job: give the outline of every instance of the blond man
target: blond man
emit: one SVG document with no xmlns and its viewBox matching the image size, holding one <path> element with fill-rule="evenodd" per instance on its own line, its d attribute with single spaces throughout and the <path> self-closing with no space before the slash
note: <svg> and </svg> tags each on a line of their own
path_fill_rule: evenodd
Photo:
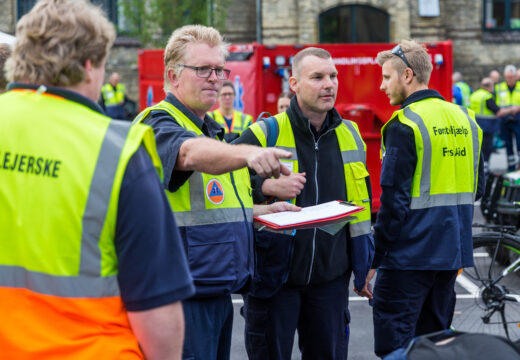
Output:
<svg viewBox="0 0 520 360">
<path fill-rule="evenodd" d="M 141 125 L 135 126 L 106 117 L 95 102 L 99 96 L 108 52 L 115 37 L 114 27 L 100 10 L 88 2 L 75 0 L 41 0 L 17 24 L 16 44 L 8 64 L 9 91 L 0 97 L 2 112 L 0 119 L 0 154 L 2 166 L 0 181 L 0 233 L 0 306 L 5 309 L 0 326 L 0 346 L 3 357 L 10 359 L 179 359 L 181 355 L 184 326 L 181 300 L 192 295 L 194 288 L 178 231 L 160 182 L 161 166 L 155 147 L 152 128 Z"/>
<path fill-rule="evenodd" d="M 473 111 L 446 101 L 437 91 L 427 88 L 433 66 L 424 47 L 413 41 L 402 40 L 393 50 L 379 52 L 377 59 L 383 70 L 380 90 L 386 93 L 392 106 L 400 106 L 382 130 L 382 143 L 383 159 L 381 175 L 381 204 L 374 230 L 376 253 L 365 287 L 361 293 L 373 299 L 375 354 L 381 357 L 405 345 L 415 336 L 449 328 L 455 307 L 454 285 L 458 269 L 473 266 L 472 233 L 473 203 L 483 189 L 484 175 L 480 152 L 482 133 L 475 120 Z M 375 273 L 375 268 L 379 269 L 373 294 L 368 283 Z"/>
<path fill-rule="evenodd" d="M 218 31 L 213 28 L 199 25 L 188 25 L 174 31 L 169 40 L 165 50 L 165 85 L 166 99 L 158 104 L 143 111 L 135 121 L 150 124 L 155 132 L 158 149 L 165 171 L 164 185 L 174 214 L 180 227 L 196 289 L 196 296 L 183 302 L 186 321 L 186 334 L 183 353 L 184 359 L 229 359 L 230 351 L 233 310 L 230 294 L 241 290 L 248 282 L 253 272 L 252 225 L 253 206 L 250 189 L 248 166 L 262 176 L 279 176 L 280 172 L 288 174 L 288 169 L 280 165 L 279 158 L 292 156 L 288 152 L 277 149 L 266 149 L 245 145 L 234 146 L 222 142 L 224 129 L 205 113 L 215 104 L 223 81 L 227 79 L 230 71 L 225 68 L 226 45 Z M 293 208 L 287 204 L 280 208 Z"/>
</svg>

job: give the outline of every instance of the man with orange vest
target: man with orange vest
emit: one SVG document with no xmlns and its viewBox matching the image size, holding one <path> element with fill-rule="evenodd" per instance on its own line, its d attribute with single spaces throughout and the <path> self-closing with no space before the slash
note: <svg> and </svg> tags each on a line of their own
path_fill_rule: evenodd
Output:
<svg viewBox="0 0 520 360">
<path fill-rule="evenodd" d="M 109 119 L 95 103 L 99 96 L 108 51 L 115 37 L 114 28 L 98 8 L 85 1 L 65 0 L 41 0 L 17 24 L 17 43 L 8 62 L 9 91 L 0 97 L 0 234 L 0 307 L 3 311 L 0 327 L 0 353 L 6 359 L 179 359 L 182 351 L 184 323 L 181 301 L 194 293 L 194 287 L 176 225 L 160 181 L 162 169 L 155 145 L 153 130 L 146 126 Z"/>
</svg>

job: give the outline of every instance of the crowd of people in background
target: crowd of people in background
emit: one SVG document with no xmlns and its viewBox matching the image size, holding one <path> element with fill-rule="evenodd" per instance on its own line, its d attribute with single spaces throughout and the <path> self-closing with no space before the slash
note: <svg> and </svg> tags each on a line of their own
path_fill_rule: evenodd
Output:
<svg viewBox="0 0 520 360">
<path fill-rule="evenodd" d="M 452 76 L 453 86 L 453 97 L 452 102 L 471 109 L 475 112 L 477 121 L 483 132 L 482 152 L 484 157 L 485 172 L 489 173 L 489 160 L 492 153 L 499 148 L 505 147 L 507 156 L 507 170 L 512 171 L 520 167 L 520 70 L 511 64 L 504 67 L 502 82 L 499 70 L 492 70 L 487 77 L 482 78 L 480 82 L 480 88 L 474 91 L 464 80 L 463 75 L 459 72 L 454 72 Z"/>
</svg>

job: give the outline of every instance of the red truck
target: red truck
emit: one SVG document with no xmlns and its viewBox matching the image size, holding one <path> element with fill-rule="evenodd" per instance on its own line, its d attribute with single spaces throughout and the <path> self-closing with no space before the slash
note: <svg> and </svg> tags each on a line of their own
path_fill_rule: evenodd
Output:
<svg viewBox="0 0 520 360">
<path fill-rule="evenodd" d="M 367 167 L 371 176 L 373 197 L 373 211 L 377 212 L 380 206 L 380 157 L 381 127 L 398 108 L 390 105 L 386 94 L 379 90 L 381 79 L 381 69 L 376 60 L 377 52 L 393 48 L 394 44 L 383 43 L 377 44 L 330 44 L 308 45 L 261 45 L 253 42 L 252 44 L 232 45 L 226 67 L 231 69 L 230 81 L 234 82 L 236 93 L 235 108 L 250 114 L 255 118 L 264 111 L 275 114 L 277 97 L 283 91 L 289 91 L 288 82 L 292 58 L 297 52 L 306 47 L 315 46 L 325 49 L 330 52 L 338 70 L 339 85 L 336 106 L 343 118 L 355 121 L 358 125 L 363 138 L 367 145 Z M 140 101 L 140 108 L 142 109 L 163 99 L 165 95 L 163 88 L 163 50 L 140 50 L 138 58 Z M 452 41 L 426 43 L 434 67 L 428 87 L 439 91 L 449 102 L 452 97 Z"/>
</svg>

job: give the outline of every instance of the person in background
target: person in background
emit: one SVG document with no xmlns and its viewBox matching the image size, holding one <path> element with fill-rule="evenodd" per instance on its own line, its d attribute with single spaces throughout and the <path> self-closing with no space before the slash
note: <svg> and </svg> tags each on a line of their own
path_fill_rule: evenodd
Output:
<svg viewBox="0 0 520 360">
<path fill-rule="evenodd" d="M 500 74 L 498 70 L 494 69 L 492 70 L 491 70 L 488 77 L 492 80 L 494 86 L 499 83 L 500 79 Z"/>
<path fill-rule="evenodd" d="M 233 313 L 231 293 L 242 291 L 249 282 L 254 270 L 254 261 L 252 227 L 253 214 L 258 215 L 265 211 L 298 210 L 295 206 L 285 203 L 253 207 L 248 166 L 262 177 L 279 177 L 280 173 L 289 175 L 290 171 L 280 163 L 279 158 L 290 158 L 292 153 L 279 149 L 264 149 L 260 147 L 245 145 L 232 145 L 223 143 L 224 129 L 206 113 L 215 103 L 223 82 L 229 77 L 230 71 L 225 68 L 226 46 L 220 33 L 215 28 L 199 25 L 188 25 L 175 30 L 168 41 L 164 54 L 164 87 L 167 95 L 164 101 L 142 111 L 134 121 L 151 125 L 155 132 L 159 155 L 165 170 L 164 187 L 179 227 L 196 287 L 196 295 L 182 302 L 186 320 L 186 337 L 184 342 L 183 359 L 229 359 L 230 354 Z"/>
<path fill-rule="evenodd" d="M 469 85 L 465 82 L 463 80 L 462 74 L 459 72 L 454 72 L 452 76 L 453 87 L 452 92 L 453 98 L 452 102 L 462 106 L 469 107 L 469 98 L 472 91 Z"/>
<path fill-rule="evenodd" d="M 115 38 L 115 29 L 99 8 L 86 1 L 68 0 L 41 0 L 17 22 L 15 47 L 7 65 L 9 84 L 8 91 L 0 96 L 0 155 L 2 166 L 0 181 L 0 306 L 3 310 L 0 326 L 0 345 L 2 357 L 8 359 L 139 359 L 176 360 L 180 358 L 184 333 L 184 322 L 181 300 L 191 296 L 195 291 L 178 230 L 161 184 L 162 171 L 151 127 L 109 119 L 95 102 L 99 97 L 108 52 Z"/>
<path fill-rule="evenodd" d="M 505 143 L 507 154 L 507 159 L 508 171 L 514 171 L 520 159 L 520 117 L 516 114 L 511 113 L 507 115 L 500 117 L 501 125 L 500 134 Z M 504 70 L 504 81 L 495 85 L 495 101 L 498 107 L 503 108 L 514 106 L 520 106 L 520 83 L 516 78 L 517 68 L 513 65 L 507 65 Z M 516 143 L 518 159 L 515 159 L 515 154 L 513 144 L 513 138 L 516 138 Z"/>
<path fill-rule="evenodd" d="M 282 92 L 279 96 L 277 100 L 277 109 L 278 113 L 282 113 L 286 111 L 289 107 L 291 98 L 294 96 L 294 93 L 290 91 L 286 91 L 288 92 Z"/>
<path fill-rule="evenodd" d="M 428 89 L 428 84 L 433 67 L 426 49 L 415 41 L 403 40 L 391 50 L 379 52 L 376 59 L 382 67 L 382 82 L 379 89 L 386 93 L 391 105 L 400 107 L 382 129 L 381 205 L 374 228 L 376 254 L 362 294 L 373 299 L 374 345 L 376 355 L 380 357 L 407 345 L 413 337 L 450 328 L 456 301 L 454 288 L 458 269 L 473 266 L 472 236 L 472 224 L 475 200 L 479 198 L 484 188 L 483 163 L 480 152 L 482 133 L 474 118 L 473 111 L 444 100 L 437 91 Z M 373 294 L 369 283 L 375 273 L 379 269 Z"/>
<path fill-rule="evenodd" d="M 470 97 L 470 108 L 475 112 L 476 120 L 483 132 L 482 151 L 484 162 L 484 168 L 486 175 L 489 171 L 489 159 L 493 149 L 493 141 L 495 133 L 500 129 L 500 121 L 497 117 L 517 114 L 520 110 L 520 106 L 515 106 L 500 108 L 497 105 L 493 93 L 494 84 L 490 77 L 482 78 L 481 84 L 481 88 L 472 93 Z"/>
<path fill-rule="evenodd" d="M 228 143 L 239 137 L 243 131 L 249 127 L 253 121 L 252 116 L 233 109 L 233 106 L 236 94 L 233 84 L 229 81 L 224 81 L 218 97 L 219 108 L 209 113 L 209 116 L 224 128 L 225 132 L 224 138 Z"/>
<path fill-rule="evenodd" d="M 4 92 L 6 88 L 7 84 L 7 80 L 5 74 L 5 70 L 4 66 L 6 61 L 9 57 L 11 54 L 11 49 L 9 45 L 1 42 L 0 47 L 0 94 Z"/>
<path fill-rule="evenodd" d="M 120 82 L 120 77 L 117 72 L 113 72 L 109 78 L 109 82 L 103 85 L 101 89 L 101 93 L 100 104 L 104 108 L 107 115 L 108 116 L 114 119 L 126 120 L 126 114 L 125 110 L 124 105 L 127 99 L 126 96 L 126 86 Z"/>
</svg>

